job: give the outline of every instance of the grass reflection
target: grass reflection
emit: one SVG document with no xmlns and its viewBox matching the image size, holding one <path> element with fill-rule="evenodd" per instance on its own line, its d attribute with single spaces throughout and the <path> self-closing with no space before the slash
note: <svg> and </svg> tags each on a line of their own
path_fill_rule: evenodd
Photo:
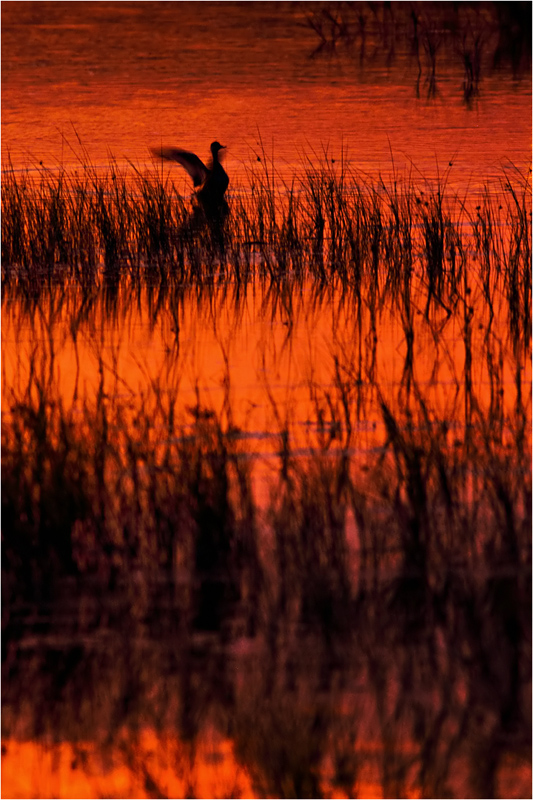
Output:
<svg viewBox="0 0 533 800">
<path fill-rule="evenodd" d="M 2 531 L 3 739 L 7 757 L 25 742 L 71 757 L 106 795 L 101 775 L 129 777 L 115 792 L 156 796 L 203 794 L 277 796 L 499 796 L 529 786 L 531 691 L 531 532 L 530 223 L 527 187 L 484 199 L 475 211 L 460 203 L 452 216 L 440 188 L 428 196 L 393 186 L 363 191 L 335 173 L 308 174 L 300 192 L 278 199 L 264 183 L 236 201 L 220 246 L 209 230 L 188 237 L 166 210 L 170 246 L 140 244 L 122 190 L 104 201 L 92 185 L 89 204 L 106 202 L 115 237 L 123 219 L 127 246 L 97 244 L 91 269 L 80 250 L 59 256 L 59 229 L 73 248 L 72 222 L 54 228 L 53 249 L 42 248 L 52 216 L 40 233 L 24 205 L 24 236 L 4 241 L 10 253 L 3 290 Z M 221 354 L 216 398 L 185 358 L 211 328 Z M 258 327 L 255 355 L 262 380 L 236 385 L 235 348 L 245 348 L 251 321 Z M 205 780 L 217 758 L 234 776 L 206 789 Z M 35 197 L 17 181 L 6 188 L 6 202 Z M 124 364 L 126 344 L 138 357 L 139 387 Z M 61 367 L 71 347 L 74 376 L 67 392 Z M 256 256 L 243 257 L 244 229 Z M 327 349 L 316 346 L 317 330 L 327 332 Z M 220 742 L 206 757 L 209 736 Z M 5 226 L 14 231 L 13 204 Z"/>
<path fill-rule="evenodd" d="M 402 384 L 396 406 L 380 400 L 385 440 L 362 467 L 351 446 L 358 385 L 334 375 L 328 397 L 315 394 L 316 408 L 338 409 L 340 437 L 327 435 L 323 417 L 315 419 L 305 457 L 291 451 L 292 435 L 280 416 L 278 456 L 264 493 L 254 483 L 257 461 L 246 457 L 245 442 L 235 434 L 229 402 L 222 414 L 198 401 L 184 420 L 175 416 L 175 397 L 154 384 L 134 405 L 107 391 L 104 377 L 94 400 L 70 409 L 36 361 L 24 394 L 13 398 L 3 420 L 2 447 L 4 734 L 37 740 L 97 741 L 103 756 L 126 730 L 170 728 L 193 747 L 212 718 L 223 735 L 231 738 L 259 796 L 320 796 L 336 787 L 353 797 L 373 780 L 385 795 L 471 793 L 498 794 L 500 768 L 509 753 L 529 753 L 531 497 L 529 418 L 531 397 L 519 392 L 511 412 L 489 405 L 483 411 L 471 395 L 469 425 L 459 439 L 436 413 L 411 375 L 408 404 Z"/>
<path fill-rule="evenodd" d="M 474 7 L 463 4 L 451 8 L 440 3 L 417 3 L 406 6 L 400 3 L 362 3 L 338 2 L 333 6 L 329 4 L 317 4 L 307 14 L 307 24 L 317 37 L 317 44 L 310 57 L 326 56 L 349 59 L 357 63 L 361 72 L 378 63 L 389 68 L 399 56 L 403 57 L 411 69 L 417 97 L 425 90 L 429 99 L 438 95 L 438 78 L 444 65 L 456 64 L 462 71 L 462 90 L 465 103 L 469 104 L 480 94 L 484 78 L 497 70 L 509 69 L 516 80 L 526 74 L 531 64 L 531 10 L 524 2 L 512 5 L 479 3 Z"/>
</svg>

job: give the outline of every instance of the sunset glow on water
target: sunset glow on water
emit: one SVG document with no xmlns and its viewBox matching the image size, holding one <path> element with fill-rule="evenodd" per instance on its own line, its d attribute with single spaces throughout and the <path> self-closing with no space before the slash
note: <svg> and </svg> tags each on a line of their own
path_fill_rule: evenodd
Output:
<svg viewBox="0 0 533 800">
<path fill-rule="evenodd" d="M 531 4 L 2 2 L 2 797 L 525 797 L 531 789 Z M 218 167 L 207 163 L 211 142 L 219 142 L 230 188 L 212 189 Z M 170 161 L 157 158 L 171 147 L 187 151 Z"/>
</svg>

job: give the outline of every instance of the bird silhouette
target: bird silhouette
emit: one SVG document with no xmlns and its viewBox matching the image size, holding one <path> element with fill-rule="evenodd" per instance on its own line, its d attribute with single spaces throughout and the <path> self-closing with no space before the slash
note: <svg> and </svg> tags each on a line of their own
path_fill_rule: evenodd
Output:
<svg viewBox="0 0 533 800">
<path fill-rule="evenodd" d="M 224 196 L 229 184 L 229 178 L 220 161 L 219 151 L 226 148 L 216 140 L 210 145 L 211 157 L 206 166 L 196 154 L 176 147 L 164 147 L 152 148 L 151 152 L 156 156 L 168 160 L 175 161 L 185 168 L 192 179 L 195 188 L 200 187 L 196 194 L 196 196 L 206 211 L 213 211 L 227 205 Z"/>
</svg>

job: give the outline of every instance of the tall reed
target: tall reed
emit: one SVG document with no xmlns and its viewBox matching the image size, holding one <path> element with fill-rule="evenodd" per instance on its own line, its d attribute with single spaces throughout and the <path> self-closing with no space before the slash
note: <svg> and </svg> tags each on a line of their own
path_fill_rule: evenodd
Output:
<svg viewBox="0 0 533 800">
<path fill-rule="evenodd" d="M 249 173 L 249 185 L 233 195 L 225 221 L 204 220 L 197 209 L 189 210 L 170 179 L 157 170 L 120 169 L 113 162 L 104 173 L 86 163 L 75 175 L 58 172 L 17 173 L 8 162 L 3 171 L 2 212 L 2 270 L 5 293 L 14 281 L 35 291 L 44 274 L 47 281 L 73 278 L 85 285 L 129 276 L 144 283 L 183 283 L 227 280 L 245 282 L 257 274 L 273 282 L 307 278 L 340 283 L 362 293 L 363 281 L 378 303 L 407 290 L 412 276 L 417 275 L 427 284 L 425 314 L 433 305 L 448 310 L 457 301 L 464 261 L 479 254 L 486 297 L 501 272 L 507 285 L 514 335 L 528 329 L 531 288 L 531 187 L 528 177 L 506 172 L 499 197 L 487 194 L 475 213 L 471 212 L 475 199 L 450 197 L 446 175 L 434 185 L 415 186 L 410 177 L 371 185 L 345 165 L 325 164 L 319 168 L 309 167 L 287 185 L 272 182 L 269 165 Z"/>
</svg>

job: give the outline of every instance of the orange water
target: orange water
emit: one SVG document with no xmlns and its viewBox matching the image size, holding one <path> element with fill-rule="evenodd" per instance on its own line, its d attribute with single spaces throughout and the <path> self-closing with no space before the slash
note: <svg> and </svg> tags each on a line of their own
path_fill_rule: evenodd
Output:
<svg viewBox="0 0 533 800">
<path fill-rule="evenodd" d="M 412 164 L 427 179 L 454 162 L 449 182 L 461 192 L 494 179 L 503 161 L 525 169 L 531 162 L 531 83 L 529 73 L 514 78 L 484 63 L 479 97 L 470 105 L 463 103 L 463 66 L 442 45 L 437 62 L 437 93 L 430 99 L 424 89 L 425 61 L 419 97 L 416 90 L 418 67 L 404 38 L 397 43 L 393 56 L 369 40 L 364 62 L 340 49 L 336 56 L 309 57 L 318 42 L 305 20 L 315 4 L 297 3 L 81 3 L 2 3 L 2 145 L 18 167 L 42 161 L 51 168 L 59 163 L 74 165 L 80 152 L 73 126 L 94 163 L 105 164 L 111 152 L 117 159 L 145 163 L 149 147 L 164 143 L 189 148 L 205 159 L 210 141 L 217 139 L 228 146 L 227 169 L 236 180 L 261 150 L 260 139 L 280 174 L 291 177 L 295 167 L 327 149 L 330 157 L 340 159 L 343 148 L 349 163 L 372 175 L 391 170 L 391 156 L 397 168 Z"/>
<path fill-rule="evenodd" d="M 214 730 L 208 730 L 192 749 L 171 734 L 156 734 L 148 728 L 130 740 L 124 739 L 123 745 L 103 754 L 91 742 L 62 742 L 49 745 L 3 739 L 2 770 L 2 797 L 24 798 L 165 797 L 185 797 L 193 791 L 196 797 L 225 798 L 246 798 L 259 797 L 249 773 L 236 759 L 231 741 L 222 739 Z M 531 796 L 531 768 L 521 759 L 508 756 L 500 765 L 497 782 L 498 796 L 517 798 Z M 355 797 L 378 798 L 385 796 L 378 763 L 379 748 L 367 746 L 357 753 L 361 762 Z M 325 769 L 321 783 L 324 796 L 335 798 L 348 797 L 333 782 Z M 402 797 L 417 798 L 424 796 L 416 785 L 406 785 Z M 453 783 L 460 791 L 464 774 L 462 770 L 455 773 Z"/>
<path fill-rule="evenodd" d="M 313 299 L 310 285 L 287 311 L 274 295 L 252 285 L 239 292 L 239 299 L 219 288 L 200 296 L 192 289 L 174 317 L 166 303 L 156 317 L 145 299 L 129 305 L 126 293 L 119 295 L 117 316 L 112 315 L 98 302 L 87 319 L 72 326 L 79 291 L 75 287 L 56 293 L 63 303 L 44 303 L 37 314 L 27 314 L 18 302 L 4 310 L 2 335 L 3 393 L 7 409 L 12 391 L 21 395 L 35 366 L 53 377 L 53 386 L 68 407 L 96 397 L 103 374 L 107 396 L 126 405 L 148 400 L 151 385 L 176 396 L 178 418 L 185 422 L 188 410 L 198 402 L 221 415 L 226 401 L 230 401 L 233 425 L 250 438 L 249 447 L 257 454 L 269 452 L 283 422 L 289 424 L 295 447 L 310 445 L 317 416 L 317 399 L 327 421 L 333 419 L 325 397 L 339 397 L 336 374 L 356 388 L 351 412 L 356 428 L 356 447 L 361 453 L 384 442 L 380 398 L 398 412 L 407 353 L 406 337 L 400 313 L 391 300 L 381 311 L 374 345 L 370 310 L 364 307 L 354 317 L 356 305 L 342 301 L 341 292 L 330 292 L 319 305 Z M 428 320 L 422 312 L 425 301 L 421 294 L 419 311 L 414 318 L 414 379 L 436 421 L 447 423 L 456 437 L 463 438 L 465 426 L 465 355 L 464 326 L 460 310 L 450 318 L 437 309 Z M 509 415 L 516 404 L 516 371 L 518 365 L 525 390 L 531 381 L 531 365 L 525 354 L 517 356 L 509 340 L 506 316 L 488 332 L 482 297 L 478 297 L 472 322 L 472 393 L 483 416 L 489 414 L 493 386 L 489 377 L 494 358 L 501 359 L 502 414 Z M 31 353 L 38 353 L 32 367 Z"/>
<path fill-rule="evenodd" d="M 335 56 L 310 58 L 317 39 L 305 22 L 310 7 L 303 3 L 3 3 L 2 8 L 2 148 L 17 169 L 35 166 L 76 168 L 81 158 L 105 167 L 111 154 L 121 163 L 146 164 L 149 147 L 162 143 L 190 148 L 204 158 L 213 138 L 228 146 L 225 165 L 231 179 L 230 192 L 245 184 L 249 167 L 266 154 L 275 164 L 278 185 L 300 171 L 309 157 L 344 159 L 370 177 L 411 169 L 415 185 L 448 170 L 449 191 L 472 199 L 485 183 L 496 193 L 505 163 L 512 162 L 524 175 L 531 163 L 531 79 L 485 68 L 479 96 L 468 106 L 462 97 L 462 67 L 440 51 L 436 96 L 416 91 L 417 68 L 406 48 L 388 58 L 369 41 L 364 61 L 342 51 Z M 115 319 L 99 303 L 87 320 L 71 327 L 80 300 L 74 288 L 57 314 L 47 304 L 29 315 L 17 301 L 4 304 L 2 318 L 2 410 L 7 413 L 12 392 L 26 386 L 34 347 L 43 370 L 52 369 L 53 382 L 67 406 L 95 398 L 103 363 L 108 397 L 137 406 L 154 381 L 168 391 L 177 389 L 178 413 L 185 421 L 199 389 L 201 402 L 221 413 L 228 374 L 234 425 L 247 435 L 246 448 L 264 458 L 278 451 L 279 419 L 290 421 L 296 449 L 315 442 L 316 396 L 328 420 L 327 394 L 334 395 L 334 360 L 360 378 L 361 411 L 351 446 L 361 461 L 386 438 L 377 397 L 368 377 L 372 325 L 364 303 L 360 321 L 354 318 L 354 305 L 341 305 L 335 291 L 317 306 L 308 286 L 290 314 L 255 286 L 238 304 L 220 291 L 198 300 L 191 290 L 174 318 L 167 304 L 155 319 L 145 297 L 138 306 L 121 298 Z M 60 797 L 185 795 L 192 786 L 197 796 L 254 796 L 253 781 L 228 739 L 207 727 L 194 753 L 172 732 L 156 737 L 148 727 L 124 749 L 87 742 L 33 742 L 5 736 L 2 760 L 2 796 Z M 423 318 L 423 302 L 415 319 L 416 378 L 434 415 L 451 426 L 451 439 L 463 437 L 466 424 L 464 386 L 465 350 L 461 319 Z M 516 361 L 505 315 L 493 322 L 489 341 L 483 304 L 474 297 L 472 389 L 484 414 L 491 404 L 490 359 L 496 351 L 502 360 L 503 413 L 511 413 L 516 401 Z M 400 317 L 393 304 L 383 310 L 378 326 L 374 383 L 393 407 L 398 399 L 407 348 Z M 502 760 L 498 776 L 500 795 L 523 796 L 531 790 L 531 768 L 509 758 Z M 361 796 L 381 796 L 384 788 L 366 750 L 358 789 Z M 518 357 L 524 387 L 531 386 L 531 361 L 526 353 Z M 176 167 L 172 170 L 185 195 L 192 189 L 186 175 Z M 323 791 L 332 797 L 335 790 L 324 770 Z"/>
</svg>

